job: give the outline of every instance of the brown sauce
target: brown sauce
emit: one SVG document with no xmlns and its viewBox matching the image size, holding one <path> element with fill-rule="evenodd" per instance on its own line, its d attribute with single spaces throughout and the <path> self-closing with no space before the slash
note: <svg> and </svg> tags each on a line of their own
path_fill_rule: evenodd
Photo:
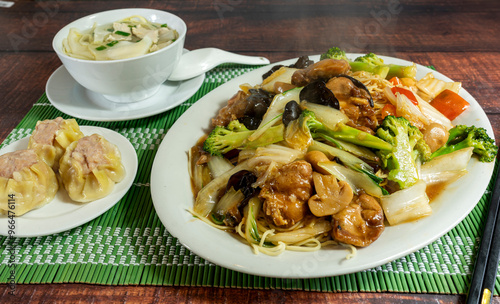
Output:
<svg viewBox="0 0 500 304">
<path fill-rule="evenodd" d="M 432 202 L 435 198 L 441 194 L 449 183 L 450 182 L 438 182 L 440 183 L 436 183 L 428 185 L 427 185 L 426 189 L 426 193 L 430 201 Z"/>
</svg>

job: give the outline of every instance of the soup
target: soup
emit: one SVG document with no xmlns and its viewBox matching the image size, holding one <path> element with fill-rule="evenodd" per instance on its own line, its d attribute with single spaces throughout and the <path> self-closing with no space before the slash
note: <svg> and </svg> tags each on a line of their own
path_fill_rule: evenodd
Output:
<svg viewBox="0 0 500 304">
<path fill-rule="evenodd" d="M 171 28 L 166 24 L 154 23 L 141 16 L 135 15 L 112 23 L 101 25 L 96 24 L 89 30 L 82 33 L 77 28 L 71 28 L 69 32 L 68 37 L 63 40 L 63 50 L 66 55 L 79 59 L 92 60 L 115 60 L 136 57 L 157 51 L 175 42 L 179 35 L 177 31 Z"/>
</svg>

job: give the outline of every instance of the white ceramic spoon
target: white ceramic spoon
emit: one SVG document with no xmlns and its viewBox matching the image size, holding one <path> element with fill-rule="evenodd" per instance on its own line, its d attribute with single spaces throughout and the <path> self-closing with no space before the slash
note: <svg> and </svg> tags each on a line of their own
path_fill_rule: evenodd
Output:
<svg viewBox="0 0 500 304">
<path fill-rule="evenodd" d="M 214 48 L 204 48 L 191 51 L 187 53 L 183 54 L 176 68 L 170 76 L 168 80 L 173 81 L 177 81 L 186 80 L 195 77 L 204 73 L 216 66 L 223 63 L 233 63 L 255 65 L 264 65 L 270 63 L 268 59 L 263 57 L 241 55 Z"/>
</svg>

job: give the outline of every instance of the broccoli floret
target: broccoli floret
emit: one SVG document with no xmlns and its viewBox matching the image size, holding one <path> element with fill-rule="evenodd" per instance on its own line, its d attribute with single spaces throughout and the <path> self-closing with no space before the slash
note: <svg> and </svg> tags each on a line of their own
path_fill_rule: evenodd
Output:
<svg viewBox="0 0 500 304">
<path fill-rule="evenodd" d="M 303 110 L 300 119 L 302 119 L 302 125 L 309 130 L 313 138 L 322 138 L 325 140 L 329 140 L 329 138 L 340 139 L 354 144 L 379 150 L 392 150 L 393 148 L 391 144 L 366 132 L 347 126 L 342 123 L 337 124 L 333 129 L 331 129 L 318 120 L 313 112 L 309 110 Z"/>
<path fill-rule="evenodd" d="M 341 48 L 335 47 L 333 47 L 331 48 L 320 56 L 320 60 L 327 59 L 335 59 L 339 60 L 343 59 L 348 61 L 348 59 L 346 56 L 345 52 L 340 49 Z"/>
<path fill-rule="evenodd" d="M 365 55 L 357 58 L 352 62 L 349 63 L 353 72 L 360 71 L 366 71 L 376 75 L 378 75 L 382 78 L 386 78 L 389 71 L 389 67 L 384 64 L 383 60 L 373 53 L 369 53 Z"/>
<path fill-rule="evenodd" d="M 485 129 L 483 128 L 472 126 L 458 125 L 449 130 L 449 137 L 447 143 L 442 147 L 432 153 L 431 158 L 438 156 L 447 154 L 457 150 L 469 147 L 473 147 L 473 153 L 476 154 L 481 162 L 490 162 L 494 160 L 497 154 L 498 148 L 495 144 L 493 139 L 489 137 Z"/>
<path fill-rule="evenodd" d="M 360 62 L 367 63 L 379 66 L 384 65 L 384 64 L 383 60 L 373 53 L 369 53 L 365 55 L 358 57 L 353 61 L 358 62 Z"/>
<path fill-rule="evenodd" d="M 415 78 L 416 74 L 416 65 L 405 66 L 392 64 L 385 64 L 382 59 L 373 53 L 369 53 L 363 56 L 361 56 L 352 61 L 347 58 L 345 52 L 337 47 L 332 47 L 327 52 L 323 53 L 320 57 L 321 60 L 326 59 L 343 59 L 348 61 L 353 72 L 360 71 L 366 71 L 380 76 L 383 78 L 389 79 L 393 77 L 406 78 Z"/>
<path fill-rule="evenodd" d="M 404 117 L 387 116 L 383 121 L 381 125 L 377 130 L 377 136 L 383 139 L 393 145 L 393 151 L 379 150 L 377 153 L 380 157 L 383 168 L 389 170 L 388 179 L 392 181 L 397 182 L 401 189 L 408 188 L 417 182 L 419 178 L 418 176 L 417 163 L 427 161 L 430 157 L 431 153 L 430 148 L 425 142 L 423 138 L 423 134 Z"/>
<path fill-rule="evenodd" d="M 252 130 L 249 130 L 241 123 L 237 120 L 232 120 L 226 127 L 216 126 L 208 136 L 203 145 L 203 149 L 212 155 L 216 155 L 220 156 L 234 149 L 256 148 L 278 142 L 283 140 L 284 125 L 280 124 L 268 129 L 254 141 L 248 141 L 247 138 L 256 131 Z"/>
<path fill-rule="evenodd" d="M 242 132 L 246 131 L 250 131 L 245 125 L 238 120 L 233 120 L 229 122 L 226 128 L 231 131 Z"/>
</svg>

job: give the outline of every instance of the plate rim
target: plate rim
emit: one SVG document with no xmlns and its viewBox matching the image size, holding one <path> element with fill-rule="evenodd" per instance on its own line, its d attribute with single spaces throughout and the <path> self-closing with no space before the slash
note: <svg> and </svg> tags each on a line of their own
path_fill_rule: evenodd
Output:
<svg viewBox="0 0 500 304">
<path fill-rule="evenodd" d="M 437 234 L 427 237 L 425 241 L 402 250 L 397 253 L 370 263 L 366 263 L 361 267 L 350 267 L 343 271 L 327 271 L 320 269 L 319 273 L 305 271 L 280 273 L 270 271 L 264 267 L 272 267 L 268 260 L 260 254 L 255 256 L 260 265 L 258 270 L 240 261 L 221 261 L 221 257 L 216 254 L 212 250 L 210 254 L 197 244 L 193 244 L 193 240 L 183 234 L 182 229 L 175 225 L 191 225 L 191 223 L 180 223 L 178 219 L 169 218 L 169 213 L 164 210 L 165 206 L 161 203 L 165 200 L 165 194 L 161 191 L 166 189 L 166 185 L 160 182 L 161 170 L 166 158 L 172 155 L 180 155 L 178 151 L 172 151 L 168 149 L 168 142 L 174 133 L 188 125 L 189 119 L 197 111 L 211 109 L 218 111 L 220 107 L 215 108 L 217 104 L 225 104 L 220 100 L 212 100 L 212 104 L 209 108 L 210 99 L 222 94 L 220 93 L 246 81 L 239 80 L 247 75 L 246 80 L 252 75 L 267 71 L 271 66 L 279 64 L 289 64 L 295 62 L 296 58 L 274 63 L 254 70 L 235 78 L 216 88 L 204 96 L 179 117 L 160 144 L 153 165 L 151 175 L 151 190 L 152 200 L 156 211 L 162 223 L 171 234 L 178 239 L 181 244 L 198 256 L 217 265 L 233 270 L 266 277 L 287 278 L 315 278 L 347 274 L 356 272 L 376 267 L 397 259 L 419 250 L 437 240 L 459 224 L 474 208 L 488 186 L 488 182 L 481 184 L 481 194 L 475 203 L 470 203 L 470 208 L 463 214 L 456 218 Z M 471 106 L 471 113 L 474 108 L 474 116 L 479 116 L 486 119 L 482 122 L 478 117 L 478 123 L 483 125 L 494 139 L 493 131 L 489 120 L 477 101 L 463 87 L 459 93 L 474 102 Z M 473 159 L 468 165 L 480 166 L 489 181 L 494 170 L 494 162 L 486 164 L 479 163 Z M 439 72 L 417 64 L 419 74 L 433 72 L 435 76 L 448 81 L 453 81 Z M 379 56 L 393 63 L 408 64 L 413 62 L 402 59 L 386 56 Z M 180 197 L 186 199 L 192 204 L 193 197 L 191 191 L 188 195 L 184 194 Z M 237 91 L 225 93 L 225 102 Z M 321 250 L 315 255 L 316 261 L 321 261 Z M 389 227 L 398 230 L 409 225 L 402 225 Z M 319 55 L 308 56 L 316 61 L 319 59 Z M 348 54 L 349 58 L 362 55 L 363 54 Z M 193 146 L 198 137 L 192 137 Z M 294 255 L 294 253 L 286 252 L 284 254 Z M 187 172 L 187 155 L 185 171 Z M 365 251 L 365 247 L 357 252 L 361 251 Z M 280 259 L 280 257 L 271 257 L 275 259 Z M 206 124 L 208 128 L 209 123 L 208 119 Z M 250 247 L 245 244 L 250 252 Z M 454 120 L 455 124 L 460 124 Z M 179 203 L 184 206 L 184 202 Z M 476 113 L 477 109 L 481 112 Z"/>
<path fill-rule="evenodd" d="M 41 226 L 24 232 L 22 229 L 21 232 L 15 231 L 14 237 L 22 238 L 27 237 L 37 237 L 51 235 L 67 231 L 85 224 L 99 217 L 118 203 L 128 192 L 132 186 L 136 176 L 138 168 L 138 159 L 136 151 L 134 147 L 126 137 L 115 131 L 104 127 L 80 125 L 80 130 L 86 135 L 90 135 L 95 133 L 103 135 L 108 140 L 107 136 L 113 136 L 113 139 L 109 141 L 114 144 L 119 148 L 123 161 L 125 155 L 128 161 L 127 163 L 123 162 L 126 172 L 126 177 L 121 183 L 125 183 L 118 188 L 115 187 L 112 193 L 106 197 L 98 200 L 87 203 L 81 203 L 79 206 L 69 213 L 73 215 L 72 220 L 65 219 L 66 225 L 56 228 L 46 229 L 42 224 L 51 222 L 60 217 L 65 217 L 69 214 L 67 213 L 46 219 L 29 219 L 30 225 L 36 224 Z M 28 141 L 30 134 L 1 148 L 0 154 L 9 153 L 5 150 L 10 150 L 17 145 L 22 144 L 23 141 Z M 0 235 L 5 236 L 9 236 L 7 228 L 7 223 L 8 217 L 5 215 L 0 215 Z M 85 210 L 96 208 L 96 204 L 104 204 L 104 207 L 91 215 L 84 216 L 80 213 L 87 211 Z M 23 216 L 15 217 L 18 228 L 24 226 L 22 223 L 24 214 Z M 33 211 L 42 210 L 53 202 Z M 65 190 L 60 187 L 56 195 L 62 195 L 58 192 Z M 109 197 L 118 195 L 114 199 Z M 78 205 L 78 203 L 73 204 Z"/>
</svg>

